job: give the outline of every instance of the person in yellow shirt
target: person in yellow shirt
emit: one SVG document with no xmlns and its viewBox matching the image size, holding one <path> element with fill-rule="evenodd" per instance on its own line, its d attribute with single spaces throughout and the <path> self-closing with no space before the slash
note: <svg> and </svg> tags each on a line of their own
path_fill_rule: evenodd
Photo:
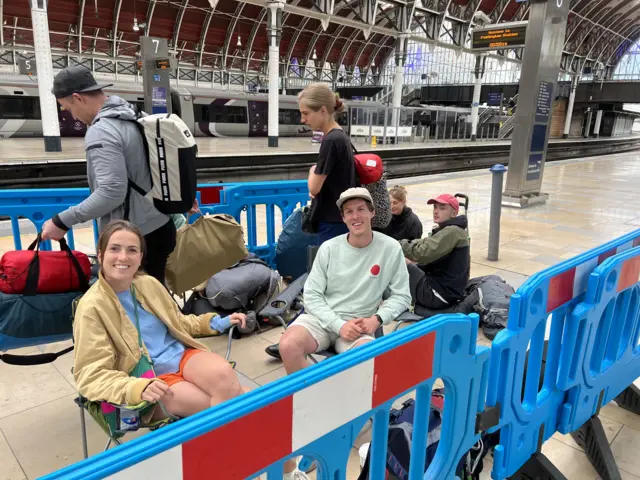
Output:
<svg viewBox="0 0 640 480">
<path fill-rule="evenodd" d="M 75 350 L 74 375 L 79 393 L 90 401 L 108 402 L 115 404 L 137 405 L 144 401 L 155 403 L 161 401 L 169 414 L 181 417 L 188 416 L 242 394 L 243 390 L 233 369 L 225 359 L 194 339 L 194 336 L 212 335 L 225 330 L 235 323 L 244 326 L 246 319 L 243 314 L 235 313 L 223 318 L 215 313 L 199 315 L 183 315 L 171 295 L 159 281 L 141 271 L 145 250 L 144 238 L 138 228 L 123 219 L 110 222 L 101 235 L 98 244 L 98 256 L 101 266 L 98 280 L 80 300 L 75 316 L 74 331 Z M 150 420 L 159 420 L 166 417 L 162 409 L 155 409 L 154 415 L 149 415 Z"/>
</svg>

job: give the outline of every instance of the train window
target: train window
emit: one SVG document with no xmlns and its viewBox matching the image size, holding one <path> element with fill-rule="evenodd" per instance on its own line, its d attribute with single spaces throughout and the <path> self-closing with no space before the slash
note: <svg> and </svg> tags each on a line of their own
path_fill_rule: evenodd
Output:
<svg viewBox="0 0 640 480">
<path fill-rule="evenodd" d="M 194 118 L 195 122 L 209 122 L 209 112 L 208 105 L 200 104 L 194 104 Z"/>
<path fill-rule="evenodd" d="M 246 107 L 234 106 L 225 107 L 227 110 L 227 123 L 248 123 L 247 115 L 247 111 Z"/>
<path fill-rule="evenodd" d="M 279 125 L 301 125 L 301 115 L 299 110 L 291 109 L 279 109 Z"/>
<path fill-rule="evenodd" d="M 0 119 L 23 119 L 28 120 L 37 119 L 41 119 L 40 107 L 38 98 L 28 97 L 4 96 L 0 96 Z"/>
<path fill-rule="evenodd" d="M 226 111 L 225 106 L 217 105 L 208 105 L 208 112 L 209 122 L 218 123 L 226 123 L 226 114 L 225 116 Z"/>
<path fill-rule="evenodd" d="M 208 120 L 202 120 L 217 123 L 248 123 L 246 107 L 239 106 L 212 105 L 214 104 L 208 106 L 206 115 L 203 110 L 202 117 L 208 117 Z"/>
<path fill-rule="evenodd" d="M 337 123 L 341 126 L 348 126 L 348 116 L 347 111 L 345 111 L 338 115 L 337 119 Z"/>
</svg>

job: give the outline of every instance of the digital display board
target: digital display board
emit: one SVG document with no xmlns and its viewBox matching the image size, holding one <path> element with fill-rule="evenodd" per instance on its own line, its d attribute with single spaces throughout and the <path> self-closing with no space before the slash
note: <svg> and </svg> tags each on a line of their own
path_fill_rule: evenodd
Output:
<svg viewBox="0 0 640 480">
<path fill-rule="evenodd" d="M 164 87 L 152 86 L 152 114 L 167 113 L 167 89 Z"/>
<path fill-rule="evenodd" d="M 500 106 L 501 104 L 502 98 L 502 94 L 499 92 L 489 92 L 487 98 L 487 105 L 492 106 Z"/>
<path fill-rule="evenodd" d="M 495 25 L 485 28 L 477 28 L 472 31 L 472 50 L 498 50 L 503 49 L 524 47 L 525 43 L 527 26 L 527 22 L 518 22 L 516 23 Z"/>
<path fill-rule="evenodd" d="M 156 69 L 170 69 L 170 60 L 168 59 L 156 59 L 155 62 Z"/>
</svg>

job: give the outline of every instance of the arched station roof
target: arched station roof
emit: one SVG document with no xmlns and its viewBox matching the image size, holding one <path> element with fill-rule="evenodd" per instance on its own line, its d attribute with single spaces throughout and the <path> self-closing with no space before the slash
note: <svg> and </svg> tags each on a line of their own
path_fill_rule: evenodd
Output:
<svg viewBox="0 0 640 480">
<path fill-rule="evenodd" d="M 47 0 L 53 55 L 71 58 L 92 59 L 102 65 L 133 59 L 139 50 L 139 37 L 144 34 L 166 38 L 184 68 L 198 75 L 200 71 L 240 72 L 258 74 L 266 74 L 268 49 L 266 28 L 267 0 Z M 361 73 L 374 72 L 394 53 L 395 38 L 408 33 L 409 38 L 452 48 L 465 48 L 477 12 L 483 12 L 494 23 L 527 20 L 530 3 L 506 0 L 290 0 L 284 6 L 282 38 L 280 48 L 282 76 L 295 63 L 301 70 L 313 60 L 318 77 L 324 65 L 330 64 L 334 77 L 343 64 L 350 73 L 357 66 Z M 609 75 L 624 53 L 640 38 L 640 0 L 571 0 L 571 9 L 565 42 L 562 69 L 568 73 L 583 72 L 586 66 Z M 32 52 L 33 46 L 29 0 L 0 0 L 0 21 L 2 25 L 0 53 L 6 64 L 6 51 Z M 134 23 L 140 28 L 134 32 Z"/>
</svg>

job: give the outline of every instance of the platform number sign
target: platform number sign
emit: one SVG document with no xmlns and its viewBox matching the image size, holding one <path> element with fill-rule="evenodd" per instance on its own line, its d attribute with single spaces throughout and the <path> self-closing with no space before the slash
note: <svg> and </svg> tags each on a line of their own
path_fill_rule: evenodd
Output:
<svg viewBox="0 0 640 480">
<path fill-rule="evenodd" d="M 31 76 L 37 74 L 37 68 L 35 59 L 19 59 L 18 61 L 19 73 L 23 75 L 27 75 Z"/>
</svg>

